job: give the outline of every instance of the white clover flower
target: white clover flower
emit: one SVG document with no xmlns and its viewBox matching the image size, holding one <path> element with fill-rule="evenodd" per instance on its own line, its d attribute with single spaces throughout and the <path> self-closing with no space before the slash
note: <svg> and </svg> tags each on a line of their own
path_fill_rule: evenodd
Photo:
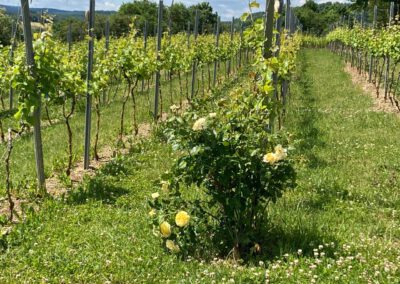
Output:
<svg viewBox="0 0 400 284">
<path fill-rule="evenodd" d="M 157 191 L 156 193 L 154 193 L 151 195 L 153 199 L 157 199 L 160 195 Z"/>
<path fill-rule="evenodd" d="M 215 118 L 217 115 L 217 113 L 210 113 L 209 116 L 211 118 Z"/>
<path fill-rule="evenodd" d="M 194 124 L 192 128 L 195 131 L 200 131 L 205 129 L 207 125 L 207 121 L 206 118 L 201 118 L 197 120 Z"/>
</svg>

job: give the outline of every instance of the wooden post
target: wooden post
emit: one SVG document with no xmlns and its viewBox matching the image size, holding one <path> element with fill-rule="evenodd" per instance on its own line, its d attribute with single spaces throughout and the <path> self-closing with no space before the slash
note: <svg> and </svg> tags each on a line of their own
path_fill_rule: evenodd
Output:
<svg viewBox="0 0 400 284">
<path fill-rule="evenodd" d="M 197 64 L 196 58 L 193 63 L 192 70 L 192 79 L 191 94 L 191 98 L 193 98 L 195 93 L 196 74 Z M 195 17 L 194 36 L 195 41 L 196 41 L 198 36 L 199 18 L 199 12 L 200 11 L 196 10 Z"/>
<path fill-rule="evenodd" d="M 394 16 L 394 2 L 390 2 L 389 15 L 389 27 L 393 24 Z"/>
<path fill-rule="evenodd" d="M 163 0 L 160 0 L 159 3 L 158 17 L 157 34 L 157 63 L 160 59 L 160 54 L 162 42 L 162 28 L 163 8 Z M 160 70 L 156 70 L 155 94 L 154 114 L 154 118 L 156 122 L 158 119 L 158 107 L 159 101 L 160 87 L 160 83 L 161 75 Z"/>
<path fill-rule="evenodd" d="M 92 97 L 90 93 L 91 84 L 93 67 L 94 49 L 94 33 L 93 28 L 94 30 L 95 12 L 95 0 L 90 0 L 89 18 L 89 22 L 88 26 L 89 30 L 88 56 L 87 83 L 86 106 L 85 117 L 85 132 L 84 155 L 84 168 L 85 170 L 89 169 L 90 163 L 90 148 L 91 126 L 91 121 L 92 101 Z"/>
<path fill-rule="evenodd" d="M 190 48 L 190 44 L 191 28 L 191 24 L 192 23 L 188 22 L 187 27 L 187 44 L 188 48 Z"/>
<path fill-rule="evenodd" d="M 110 22 L 108 17 L 106 21 L 105 34 L 106 39 L 105 46 L 107 52 L 109 50 L 110 36 Z"/>
<path fill-rule="evenodd" d="M 386 101 L 388 97 L 388 88 L 389 82 L 390 64 L 390 58 L 388 54 L 386 54 L 385 59 L 386 66 L 385 75 L 384 87 L 384 91 L 385 97 L 384 95 L 385 101 Z M 392 2 L 390 3 L 389 16 L 389 28 L 392 24 L 392 23 L 394 15 L 394 2 Z"/>
<path fill-rule="evenodd" d="M 239 68 L 243 67 L 242 66 L 242 59 L 243 43 L 243 24 L 244 23 L 240 22 L 240 42 L 239 59 Z"/>
<path fill-rule="evenodd" d="M 276 37 L 276 51 L 274 55 L 275 57 L 279 57 L 281 45 L 281 36 L 282 20 L 283 4 L 283 0 L 279 0 L 279 4 L 278 13 L 279 14 L 278 18 L 276 22 L 276 28 L 277 32 Z M 277 101 L 278 99 L 278 89 L 279 91 L 278 84 L 278 74 L 274 73 L 273 75 L 274 91 L 274 97 Z M 284 93 L 282 92 L 283 88 L 279 88 L 281 89 L 281 96 L 283 108 L 284 109 L 286 105 L 286 97 Z M 283 115 L 279 114 L 279 129 L 281 129 L 282 125 L 282 116 Z"/>
<path fill-rule="evenodd" d="M 218 50 L 219 47 L 220 29 L 220 17 L 217 15 L 216 36 L 216 41 L 215 45 Z M 218 60 L 215 60 L 214 65 L 214 73 L 213 84 L 215 88 L 217 81 L 218 64 Z"/>
<path fill-rule="evenodd" d="M 42 194 L 46 194 L 45 179 L 43 156 L 42 144 L 41 129 L 41 94 L 37 93 L 31 95 L 37 96 L 37 105 L 34 110 L 34 126 L 33 134 L 34 140 L 34 149 L 35 153 L 36 169 L 39 189 Z M 26 61 L 29 71 L 30 75 L 34 78 L 36 77 L 34 55 L 32 39 L 32 34 L 30 17 L 29 4 L 29 0 L 21 0 L 21 4 L 23 23 L 24 39 L 25 43 Z"/>
<path fill-rule="evenodd" d="M 144 24 L 143 37 L 143 44 L 144 50 L 146 53 L 147 49 L 147 27 L 148 29 L 147 24 L 148 26 L 147 19 Z M 145 80 L 143 77 L 142 82 L 141 91 L 143 95 L 144 92 L 145 84 Z"/>
<path fill-rule="evenodd" d="M 233 17 L 232 19 L 230 33 L 230 44 L 233 45 L 234 33 L 234 22 L 235 18 Z M 228 78 L 229 78 L 231 71 L 231 65 L 232 59 L 229 59 L 228 63 L 228 67 L 227 74 Z"/>
<path fill-rule="evenodd" d="M 174 4 L 174 0 L 172 0 L 170 8 L 170 10 L 168 22 L 168 26 L 169 40 L 171 40 L 172 32 L 172 23 L 171 8 L 172 8 Z"/>
<path fill-rule="evenodd" d="M 16 34 L 18 26 L 18 18 L 15 22 L 15 25 L 13 22 L 12 25 L 11 44 L 10 51 L 9 65 L 12 66 L 13 66 L 14 62 L 14 51 L 16 47 Z M 11 85 L 9 92 L 9 109 L 12 110 L 14 106 L 13 104 L 14 100 L 14 91 Z"/>
<path fill-rule="evenodd" d="M 263 54 L 265 59 L 272 57 L 272 49 L 271 51 L 273 39 L 274 18 L 274 7 L 275 1 L 273 0 L 267 0 L 265 16 L 266 16 L 265 22 L 264 35 L 265 39 L 264 46 Z"/>
<path fill-rule="evenodd" d="M 369 72 L 368 82 L 371 83 L 372 81 L 372 75 L 374 59 L 373 55 L 371 53 L 370 57 Z M 377 5 L 374 6 L 373 21 L 373 29 L 377 28 L 376 27 L 377 16 L 377 12 L 378 10 Z"/>
<path fill-rule="evenodd" d="M 360 13 L 360 18 L 361 28 L 364 28 L 364 15 L 365 11 L 363 9 Z"/>
<path fill-rule="evenodd" d="M 285 29 L 290 32 L 290 26 L 291 10 L 291 5 L 290 0 L 287 0 L 286 3 L 286 7 L 285 24 Z"/>
<path fill-rule="evenodd" d="M 67 37 L 68 47 L 68 51 L 70 54 L 72 47 L 72 24 L 73 23 L 69 22 L 68 29 Z"/>
</svg>

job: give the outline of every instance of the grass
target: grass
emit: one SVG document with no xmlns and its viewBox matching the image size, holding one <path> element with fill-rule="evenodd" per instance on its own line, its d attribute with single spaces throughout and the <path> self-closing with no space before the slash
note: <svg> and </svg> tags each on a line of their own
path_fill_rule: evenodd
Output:
<svg viewBox="0 0 400 284">
<path fill-rule="evenodd" d="M 273 227 L 282 234 L 279 250 L 284 254 L 288 253 L 288 257 L 279 257 L 271 263 L 270 272 L 271 282 L 294 283 L 316 281 L 324 283 L 366 283 L 370 282 L 389 283 L 396 283 L 400 274 L 400 224 L 398 214 L 400 206 L 400 194 L 398 190 L 400 185 L 399 166 L 400 143 L 397 138 L 397 133 L 400 126 L 399 118 L 392 114 L 374 112 L 371 99 L 358 88 L 352 85 L 349 76 L 343 71 L 344 65 L 339 57 L 324 50 L 307 50 L 301 54 L 299 78 L 294 85 L 290 108 L 286 127 L 298 140 L 294 154 L 297 160 L 298 184 L 296 191 L 289 192 L 274 206 L 270 208 Z M 298 257 L 297 249 L 302 249 L 302 257 Z"/>
<path fill-rule="evenodd" d="M 149 209 L 147 202 L 154 191 L 154 182 L 173 162 L 176 154 L 169 147 L 155 137 L 134 147 L 130 155 L 117 159 L 103 168 L 96 177 L 86 180 L 80 189 L 63 201 L 45 200 L 40 212 L 29 214 L 25 222 L 16 226 L 12 233 L 3 242 L 7 248 L 0 256 L 0 283 L 35 283 L 39 282 L 64 283 L 264 283 L 266 279 L 272 283 L 397 283 L 400 276 L 400 194 L 398 190 L 400 184 L 399 167 L 400 142 L 397 137 L 400 121 L 395 115 L 372 111 L 372 100 L 351 83 L 349 76 L 343 70 L 344 64 L 339 57 L 324 50 L 305 50 L 300 53 L 298 74 L 293 83 L 288 115 L 284 130 L 293 133 L 296 149 L 290 154 L 295 160 L 298 177 L 298 185 L 295 190 L 289 191 L 275 204 L 269 207 L 270 221 L 269 245 L 262 247 L 263 255 L 246 264 L 236 264 L 221 260 L 207 262 L 196 260 L 181 260 L 163 250 L 159 236 L 154 236 L 147 216 Z"/>
<path fill-rule="evenodd" d="M 151 221 L 148 215 L 150 209 L 147 203 L 158 186 L 156 182 L 162 173 L 168 170 L 172 164 L 176 155 L 170 146 L 154 138 L 146 140 L 132 148 L 129 156 L 118 158 L 100 170 L 96 177 L 86 180 L 82 186 L 63 201 L 47 200 L 42 204 L 40 212 L 29 214 L 25 222 L 16 226 L 11 235 L 7 237 L 7 249 L 0 257 L 0 283 L 28 282 L 105 283 L 176 283 L 184 280 L 190 283 L 205 283 L 214 279 L 219 283 L 232 280 L 247 283 L 256 281 L 265 271 L 261 268 L 250 268 L 242 267 L 217 260 L 211 263 L 191 259 L 183 261 L 161 249 L 162 242 L 159 237 L 154 236 L 151 227 Z"/>
<path fill-rule="evenodd" d="M 34 154 L 32 136 L 27 135 L 22 138 L 14 141 L 14 147 L 11 159 L 11 178 L 15 194 L 21 198 L 36 192 L 36 178 Z M 51 126 L 43 128 L 42 133 L 43 147 L 46 177 L 50 177 L 55 173 L 59 173 L 65 171 L 67 164 L 67 159 L 68 155 L 67 150 L 68 144 L 66 127 L 62 117 L 56 110 L 60 108 L 49 106 L 52 113 L 52 119 L 57 118 L 60 122 L 56 123 Z M 120 88 L 114 99 L 113 99 L 116 88 L 114 86 L 110 95 L 111 103 L 102 109 L 100 129 L 99 144 L 100 149 L 105 146 L 117 147 L 118 134 L 120 129 L 120 119 L 122 106 L 122 97 L 126 88 L 123 84 Z M 76 162 L 83 159 L 84 133 L 85 120 L 84 105 L 84 100 L 81 100 L 75 114 L 71 120 L 71 124 L 73 132 L 74 161 Z M 154 87 L 150 86 L 148 93 L 143 94 L 139 93 L 137 97 L 137 118 L 138 124 L 153 122 L 152 114 L 154 103 Z M 169 112 L 169 107 L 173 104 L 179 105 L 180 95 L 179 81 L 175 78 L 172 82 L 172 102 L 169 83 L 163 75 L 161 84 L 163 100 L 163 112 Z M 126 106 L 125 119 L 125 134 L 133 134 L 133 112 L 132 101 L 130 98 Z M 5 196 L 5 173 L 4 166 L 0 167 L 0 197 Z M 92 149 L 94 142 L 94 135 L 96 127 L 96 114 L 93 108 L 92 115 Z M 197 71 L 197 89 L 200 96 L 202 92 L 201 77 L 201 72 Z M 4 131 L 8 127 L 15 127 L 15 120 L 6 119 L 3 123 Z M 225 64 L 220 64 L 219 75 L 221 80 L 226 75 Z M 183 101 L 186 99 L 185 76 L 182 74 L 182 83 L 184 88 Z M 0 154 L 6 151 L 6 144 L 0 144 Z M 207 73 L 205 70 L 205 88 L 208 89 L 207 77 Z M 189 74 L 189 93 L 191 86 L 191 74 Z M 43 110 L 43 121 L 47 122 L 44 109 Z M 139 81 L 137 91 L 141 91 L 141 83 Z M 93 150 L 91 156 L 93 158 Z"/>
</svg>

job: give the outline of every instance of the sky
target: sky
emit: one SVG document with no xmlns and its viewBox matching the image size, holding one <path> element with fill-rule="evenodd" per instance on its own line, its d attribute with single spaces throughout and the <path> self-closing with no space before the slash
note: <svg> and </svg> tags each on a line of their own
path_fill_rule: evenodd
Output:
<svg viewBox="0 0 400 284">
<path fill-rule="evenodd" d="M 248 0 L 175 0 L 175 3 L 181 2 L 189 6 L 200 2 L 207 1 L 211 4 L 214 10 L 218 12 L 223 20 L 227 20 L 233 17 L 240 17 L 243 13 L 247 11 L 248 4 Z M 87 10 L 89 6 L 89 0 L 32 0 L 30 6 L 36 8 L 53 8 L 65 10 Z M 130 2 L 130 0 L 96 0 L 96 10 L 117 10 L 122 3 Z M 20 5 L 20 0 L 0 0 L 0 4 L 16 6 Z M 296 6 L 304 4 L 306 0 L 292 0 L 292 5 Z M 173 0 L 164 0 L 164 5 L 170 5 Z M 316 0 L 317 3 L 327 2 L 330 0 Z M 259 0 L 260 3 L 266 1 Z M 342 2 L 345 0 L 340 0 L 338 1 Z"/>
</svg>

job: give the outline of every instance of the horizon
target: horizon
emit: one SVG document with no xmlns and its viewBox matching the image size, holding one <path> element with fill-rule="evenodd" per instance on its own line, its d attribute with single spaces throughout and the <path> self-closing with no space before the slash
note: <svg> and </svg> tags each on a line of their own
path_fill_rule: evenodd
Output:
<svg viewBox="0 0 400 284">
<path fill-rule="evenodd" d="M 210 0 L 208 1 L 213 8 L 214 12 L 218 12 L 222 19 L 223 20 L 229 20 L 233 17 L 239 18 L 244 13 L 248 11 L 248 2 L 243 0 L 238 1 L 224 0 Z M 52 9 L 75 12 L 84 11 L 88 10 L 89 2 L 88 0 L 86 5 L 84 1 L 76 0 L 33 0 L 30 4 L 30 8 L 43 9 Z M 122 4 L 131 2 L 132 1 L 120 0 L 98 0 L 96 4 L 96 10 L 101 11 L 117 11 Z M 20 1 L 16 0 L 10 0 L 6 1 L 0 1 L 0 5 L 19 7 L 20 5 Z M 178 0 L 173 3 L 182 3 L 188 6 L 194 5 L 205 1 L 187 0 Z M 296 0 L 291 2 L 293 7 L 304 5 L 305 0 Z M 319 4 L 329 2 L 349 2 L 344 0 L 335 1 L 319 0 L 314 1 Z M 263 11 L 265 7 L 265 3 L 262 3 L 260 9 L 255 9 L 254 12 Z M 170 6 L 173 0 L 164 1 L 164 5 Z M 151 1 L 155 3 L 159 1 Z"/>
</svg>

